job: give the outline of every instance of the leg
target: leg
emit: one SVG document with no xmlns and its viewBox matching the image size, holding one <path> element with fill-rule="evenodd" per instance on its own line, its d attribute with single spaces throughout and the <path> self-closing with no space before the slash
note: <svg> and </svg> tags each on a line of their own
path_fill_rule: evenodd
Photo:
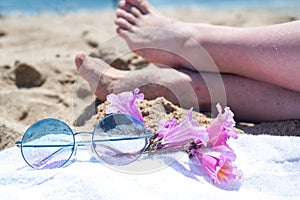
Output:
<svg viewBox="0 0 300 200">
<path fill-rule="evenodd" d="M 184 66 L 190 69 L 196 69 L 201 71 L 231 73 L 266 82 L 300 92 L 300 35 L 299 31 L 300 27 L 300 21 L 289 23 L 263 27 L 247 28 L 241 28 L 225 27 L 202 24 L 185 23 L 169 19 L 160 14 L 145 0 L 122 0 L 118 6 L 116 23 L 118 26 L 118 32 L 126 40 L 128 44 L 134 51 L 147 59 L 151 62 L 164 64 L 173 67 Z M 218 69 L 210 61 L 211 57 L 216 64 Z M 210 55 L 206 55 L 206 50 Z M 157 27 L 155 29 L 148 27 Z"/>
<path fill-rule="evenodd" d="M 204 47 L 209 53 L 221 71 L 235 74 L 266 82 L 299 92 L 300 92 L 300 58 L 299 54 L 300 50 L 300 21 L 299 21 L 289 23 L 262 27 L 248 28 L 234 28 L 226 27 L 206 26 L 206 31 L 210 32 L 210 36 L 205 39 L 207 41 L 203 45 Z"/>
<path fill-rule="evenodd" d="M 119 92 L 132 90 L 137 87 L 140 87 L 146 98 L 151 99 L 162 96 L 174 103 L 180 103 L 179 99 L 183 97 L 188 100 L 193 100 L 195 95 L 198 104 L 202 110 L 207 110 L 218 102 L 211 102 L 209 91 L 209 87 L 205 83 L 203 76 L 212 82 L 218 81 L 219 77 L 214 73 L 205 73 L 201 75 L 199 73 L 189 70 L 178 71 L 170 68 L 158 68 L 133 71 L 127 72 L 114 69 L 101 60 L 94 58 L 87 57 L 83 54 L 79 54 L 76 58 L 76 64 L 79 72 L 89 83 L 92 89 L 101 100 L 105 100 L 106 95 L 112 92 Z M 263 121 L 267 121 L 287 119 L 296 119 L 300 118 L 300 107 L 299 105 L 300 93 L 295 92 L 276 86 L 266 83 L 245 78 L 234 75 L 224 74 L 222 76 L 226 92 L 227 103 L 235 113 L 238 120 Z M 182 102 L 186 105 L 195 103 L 193 102 Z M 167 78 L 165 74 L 168 74 Z"/>
</svg>

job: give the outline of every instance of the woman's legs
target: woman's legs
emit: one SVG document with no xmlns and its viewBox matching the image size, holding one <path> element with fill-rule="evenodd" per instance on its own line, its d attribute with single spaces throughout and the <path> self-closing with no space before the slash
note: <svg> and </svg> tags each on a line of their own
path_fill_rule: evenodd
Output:
<svg viewBox="0 0 300 200">
<path fill-rule="evenodd" d="M 224 103 L 224 98 L 239 120 L 264 121 L 300 118 L 300 58 L 297 54 L 300 50 L 299 28 L 300 22 L 263 27 L 251 28 L 238 28 L 214 26 L 210 25 L 185 23 L 169 19 L 160 14 L 145 0 L 124 0 L 119 3 L 116 22 L 118 26 L 117 32 L 125 39 L 132 50 L 152 62 L 169 66 L 178 69 L 166 68 L 153 68 L 127 72 L 114 69 L 101 60 L 88 57 L 80 53 L 76 58 L 76 64 L 79 72 L 89 83 L 93 91 L 100 100 L 105 100 L 107 94 L 132 90 L 138 86 L 149 100 L 161 96 L 183 107 L 189 107 L 197 105 L 203 110 L 208 110 L 218 102 Z M 221 94 L 212 96 L 218 90 L 213 83 L 219 82 L 223 80 L 226 95 Z M 219 70 L 222 74 L 220 78 Z M 213 64 L 216 63 L 218 68 Z"/>
<path fill-rule="evenodd" d="M 194 70 L 212 72 L 230 73 L 269 83 L 300 92 L 300 21 L 270 26 L 250 28 L 239 28 L 216 26 L 203 24 L 185 23 L 170 19 L 162 15 L 156 10 L 145 0 L 124 0 L 119 3 L 119 8 L 117 11 L 117 18 L 115 22 L 118 27 L 117 31 L 127 42 L 131 49 L 151 62 L 164 64 L 173 67 L 185 67 Z M 218 68 L 212 66 L 211 57 L 216 64 Z M 208 52 L 209 56 L 205 54 Z"/>
<path fill-rule="evenodd" d="M 109 93 L 114 92 L 120 92 L 133 90 L 134 88 L 139 87 L 147 99 L 151 99 L 162 96 L 171 101 L 185 107 L 193 106 L 195 98 L 201 110 L 208 110 L 218 102 L 223 100 L 224 96 L 219 96 L 212 101 L 209 91 L 210 87 L 206 81 L 214 83 L 220 81 L 219 75 L 215 73 L 206 73 L 200 74 L 194 71 L 185 69 L 179 71 L 169 68 L 155 68 L 132 71 L 127 72 L 118 70 L 111 67 L 100 59 L 88 57 L 83 54 L 77 54 L 76 61 L 77 68 L 81 76 L 88 81 L 93 91 L 99 99 L 104 100 Z M 222 79 L 225 87 L 227 104 L 231 107 L 238 120 L 259 121 L 264 121 L 288 119 L 300 119 L 300 93 L 299 93 L 270 84 L 230 74 L 222 74 Z"/>
</svg>

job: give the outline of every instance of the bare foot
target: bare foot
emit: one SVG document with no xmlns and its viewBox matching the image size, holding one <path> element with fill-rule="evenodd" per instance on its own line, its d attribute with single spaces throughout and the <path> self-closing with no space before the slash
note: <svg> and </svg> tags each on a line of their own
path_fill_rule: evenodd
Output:
<svg viewBox="0 0 300 200">
<path fill-rule="evenodd" d="M 199 105 L 197 93 L 196 95 L 193 87 L 201 88 L 201 103 L 207 106 L 209 103 L 209 94 L 203 81 L 202 81 L 196 85 L 192 84 L 193 80 L 192 75 L 184 73 L 171 68 L 158 68 L 154 66 L 140 70 L 128 71 L 124 71 L 116 69 L 110 66 L 101 59 L 89 57 L 82 53 L 79 53 L 75 59 L 76 66 L 79 73 L 89 84 L 93 92 L 100 100 L 105 101 L 108 94 L 113 93 L 118 93 L 126 91 L 132 91 L 136 88 L 139 88 L 144 94 L 146 99 L 154 99 L 162 96 L 175 104 L 188 108 L 193 107 L 198 110 Z M 164 75 L 168 74 L 168 76 Z"/>
<path fill-rule="evenodd" d="M 174 103 L 182 107 L 189 108 L 194 107 L 194 109 L 208 110 L 215 107 L 216 102 L 222 102 L 224 96 L 219 86 L 220 77 L 214 73 L 204 73 L 202 76 L 195 72 L 188 70 L 183 70 L 179 71 L 171 68 L 146 68 L 141 70 L 127 71 L 118 70 L 110 66 L 100 59 L 89 57 L 80 52 L 76 57 L 75 61 L 79 72 L 82 77 L 87 80 L 92 90 L 100 100 L 104 101 L 109 93 L 118 93 L 126 91 L 131 91 L 136 88 L 140 88 L 145 95 L 145 99 L 152 99 L 162 96 Z M 227 103 L 236 115 L 236 119 L 256 121 L 263 121 L 289 119 L 299 119 L 300 115 L 299 98 L 299 93 L 266 83 L 253 80 L 234 75 L 224 74 L 222 76 L 226 92 Z M 217 96 L 212 96 L 214 92 Z"/>
<path fill-rule="evenodd" d="M 153 63 L 167 65 L 165 66 L 176 67 L 185 64 L 182 57 L 184 57 L 183 49 L 186 45 L 189 38 L 184 35 L 183 30 L 185 30 L 184 23 L 167 18 L 154 9 L 146 0 L 123 0 L 119 2 L 119 7 L 116 12 L 117 18 L 114 23 L 118 26 L 117 33 L 124 38 L 131 50 Z"/>
<path fill-rule="evenodd" d="M 102 60 L 99 59 L 86 56 L 84 53 L 78 53 L 75 59 L 76 66 L 79 73 L 89 84 L 93 93 L 101 100 L 105 100 L 107 95 L 111 93 L 113 90 L 114 86 L 119 79 L 123 76 L 125 72 L 116 69 L 110 66 Z"/>
</svg>

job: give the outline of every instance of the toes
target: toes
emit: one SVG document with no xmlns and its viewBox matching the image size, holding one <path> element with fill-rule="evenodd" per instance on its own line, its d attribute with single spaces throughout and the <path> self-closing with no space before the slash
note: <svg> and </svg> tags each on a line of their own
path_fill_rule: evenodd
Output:
<svg viewBox="0 0 300 200">
<path fill-rule="evenodd" d="M 79 70 L 82 64 L 86 58 L 86 54 L 82 52 L 81 52 L 77 54 L 75 58 L 75 62 L 77 69 L 78 70 Z"/>
<path fill-rule="evenodd" d="M 116 32 L 120 35 L 122 35 L 124 33 L 124 29 L 123 29 L 119 27 L 116 29 Z"/>
<path fill-rule="evenodd" d="M 142 15 L 141 11 L 136 8 L 137 7 L 132 6 L 130 11 L 134 16 L 139 17 Z"/>
<path fill-rule="evenodd" d="M 140 17 L 142 14 L 140 10 L 131 4 L 127 2 L 123 1 L 120 1 L 118 8 L 119 6 L 119 8 L 128 12 L 132 14 L 136 17 Z"/>
<path fill-rule="evenodd" d="M 118 6 L 119 8 L 124 9 L 126 2 L 125 0 L 121 0 L 120 2 L 119 0 Z"/>
<path fill-rule="evenodd" d="M 149 13 L 149 9 L 151 9 L 151 5 L 145 0 L 126 0 L 126 3 L 128 3 L 134 6 L 138 9 L 144 14 L 145 14 Z"/>
<path fill-rule="evenodd" d="M 115 20 L 115 24 L 121 28 L 125 30 L 131 30 L 133 29 L 132 24 L 127 21 L 126 19 L 122 18 L 118 18 Z"/>
<path fill-rule="evenodd" d="M 130 23 L 134 25 L 136 24 L 136 18 L 133 14 L 129 13 L 122 9 L 117 9 L 116 14 L 117 18 L 123 18 L 129 22 Z"/>
<path fill-rule="evenodd" d="M 108 94 L 107 90 L 109 85 L 112 84 L 111 78 L 105 74 L 106 69 L 109 67 L 104 61 L 99 59 L 93 58 L 87 56 L 83 53 L 78 53 L 75 59 L 75 60 L 78 71 L 81 77 L 85 79 L 88 83 L 90 87 L 92 92 L 101 100 L 105 100 L 107 94 Z M 102 82 L 104 78 L 106 82 Z"/>
</svg>

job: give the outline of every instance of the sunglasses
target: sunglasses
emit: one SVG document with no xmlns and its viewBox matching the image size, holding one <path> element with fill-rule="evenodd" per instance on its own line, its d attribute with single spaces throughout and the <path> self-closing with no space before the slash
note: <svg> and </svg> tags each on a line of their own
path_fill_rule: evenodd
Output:
<svg viewBox="0 0 300 200">
<path fill-rule="evenodd" d="M 57 119 L 49 118 L 38 121 L 29 127 L 24 134 L 21 141 L 16 142 L 16 144 L 21 150 L 22 157 L 28 165 L 35 169 L 45 169 L 58 168 L 67 164 L 76 153 L 77 146 L 86 146 L 91 142 L 91 149 L 95 157 L 107 163 L 117 165 L 124 165 L 129 164 L 137 160 L 144 152 L 147 146 L 149 137 L 150 138 L 153 133 L 147 131 L 143 123 L 138 119 L 132 115 L 120 113 L 116 113 L 107 116 L 98 122 L 93 132 L 77 132 L 73 133 L 72 129 L 64 122 Z M 75 136 L 80 135 L 89 134 L 92 138 L 88 141 L 75 141 Z"/>
</svg>

